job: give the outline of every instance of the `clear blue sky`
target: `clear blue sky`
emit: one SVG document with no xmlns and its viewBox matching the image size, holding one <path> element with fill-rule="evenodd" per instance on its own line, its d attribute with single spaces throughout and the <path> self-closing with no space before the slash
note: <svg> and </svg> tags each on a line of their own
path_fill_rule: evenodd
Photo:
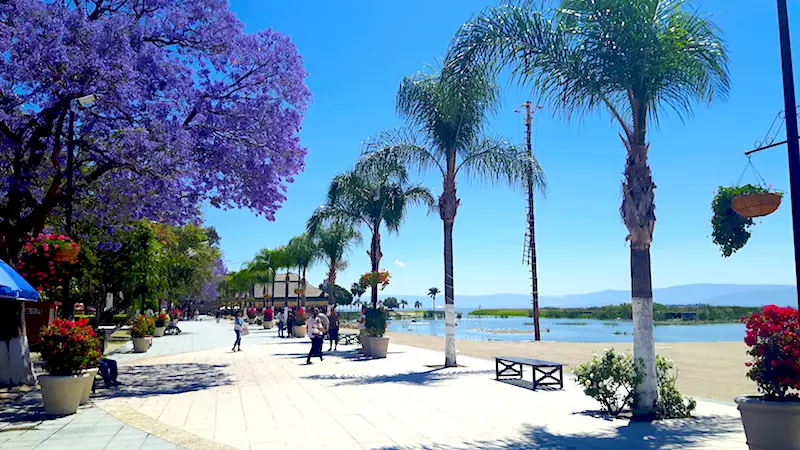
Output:
<svg viewBox="0 0 800 450">
<path fill-rule="evenodd" d="M 313 100 L 303 124 L 302 141 L 309 150 L 305 170 L 289 188 L 287 201 L 272 223 L 243 210 L 207 210 L 206 221 L 220 232 L 227 266 L 234 271 L 262 247 L 276 247 L 302 231 L 310 212 L 323 201 L 330 178 L 354 165 L 363 141 L 380 130 L 403 124 L 393 109 L 399 79 L 441 59 L 453 34 L 474 12 L 492 3 L 488 0 L 291 2 L 232 0 L 232 6 L 250 32 L 270 27 L 290 36 L 303 56 Z M 769 1 L 713 0 L 699 2 L 701 9 L 713 13 L 728 42 L 733 89 L 727 102 L 697 107 L 695 116 L 683 122 L 673 116 L 663 116 L 660 129 L 650 131 L 650 160 L 656 185 L 657 222 L 652 250 L 653 285 L 659 287 L 693 283 L 761 283 L 794 284 L 790 209 L 787 197 L 778 212 L 756 223 L 749 245 L 729 259 L 722 258 L 710 239 L 710 203 L 717 186 L 735 183 L 747 163 L 742 153 L 764 136 L 777 112 L 783 108 L 775 4 Z M 549 117 L 547 109 L 535 117 L 535 152 L 549 179 L 547 198 L 537 197 L 537 234 L 540 293 L 551 295 L 629 288 L 629 251 L 625 242 L 626 231 L 618 213 L 624 154 L 616 126 L 604 115 L 591 116 L 576 124 Z M 455 286 L 457 294 L 522 293 L 529 291 L 528 267 L 521 265 L 526 208 L 522 194 L 461 178 L 458 185 L 461 204 L 455 224 Z M 383 238 L 383 267 L 393 272 L 392 284 L 384 294 L 424 295 L 431 286 L 443 287 L 442 224 L 437 215 L 418 210 L 411 213 L 398 235 Z M 513 112 L 531 93 L 506 85 L 503 107 L 486 130 L 522 142 L 523 119 Z M 783 146 L 753 156 L 757 168 L 774 188 L 788 191 L 787 152 Z M 365 244 L 350 253 L 350 267 L 339 275 L 338 284 L 347 287 L 370 267 Z M 800 56 L 800 2 L 790 1 L 796 62 Z M 310 271 L 309 281 L 316 284 L 324 278 L 324 268 L 319 266 Z M 442 183 L 431 176 L 421 178 L 438 196 Z M 757 181 L 750 174 L 743 181 Z"/>
</svg>

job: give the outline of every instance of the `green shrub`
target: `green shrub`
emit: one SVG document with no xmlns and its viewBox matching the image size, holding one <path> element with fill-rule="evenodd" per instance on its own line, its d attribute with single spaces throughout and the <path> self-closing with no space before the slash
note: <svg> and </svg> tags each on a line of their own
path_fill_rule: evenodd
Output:
<svg viewBox="0 0 800 450">
<path fill-rule="evenodd" d="M 381 337 L 385 334 L 388 316 L 386 310 L 382 308 L 369 308 L 366 312 L 366 323 L 365 323 L 367 334 L 371 337 Z"/>
<path fill-rule="evenodd" d="M 632 357 L 628 354 L 622 354 L 611 349 L 606 351 L 601 355 L 595 355 L 591 361 L 577 366 L 574 372 L 585 393 L 599 402 L 605 411 L 611 415 L 616 416 L 631 407 L 634 399 L 634 388 L 641 378 L 634 365 Z M 657 380 L 659 397 L 655 406 L 656 419 L 683 418 L 689 417 L 696 406 L 696 400 L 681 395 L 676 386 L 677 373 L 672 362 L 657 354 L 656 359 Z"/>
</svg>

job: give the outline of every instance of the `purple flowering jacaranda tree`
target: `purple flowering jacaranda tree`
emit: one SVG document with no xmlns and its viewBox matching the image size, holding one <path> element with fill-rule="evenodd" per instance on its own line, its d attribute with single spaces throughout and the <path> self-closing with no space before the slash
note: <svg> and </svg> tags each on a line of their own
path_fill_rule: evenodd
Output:
<svg viewBox="0 0 800 450">
<path fill-rule="evenodd" d="M 68 149 L 74 145 L 75 220 L 92 220 L 104 227 L 145 218 L 174 224 L 195 220 L 203 202 L 220 208 L 245 207 L 270 220 L 285 197 L 286 184 L 302 169 L 305 150 L 299 143 L 298 133 L 309 96 L 302 60 L 288 37 L 270 30 L 247 34 L 224 0 L 0 0 L 0 217 L 0 259 L 15 263 L 26 238 L 49 225 L 60 227 L 64 201 Z M 0 300 L 0 367 L 29 367 L 23 324 L 19 303 Z M 31 374 L 0 369 L 0 385 L 33 381 Z M 75 100 L 94 94 L 94 101 L 86 106 Z"/>
</svg>

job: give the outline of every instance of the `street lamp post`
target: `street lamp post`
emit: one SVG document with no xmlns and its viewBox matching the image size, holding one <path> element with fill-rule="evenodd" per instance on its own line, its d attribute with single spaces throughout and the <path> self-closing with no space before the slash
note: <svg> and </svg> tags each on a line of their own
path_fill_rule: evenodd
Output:
<svg viewBox="0 0 800 450">
<path fill-rule="evenodd" d="M 784 97 L 787 140 L 790 181 L 790 194 L 791 198 L 794 245 L 795 269 L 798 306 L 800 312 L 800 144 L 798 140 L 798 128 L 792 60 L 787 5 L 786 0 L 777 0 L 778 20 L 780 39 L 780 43 Z"/>
</svg>

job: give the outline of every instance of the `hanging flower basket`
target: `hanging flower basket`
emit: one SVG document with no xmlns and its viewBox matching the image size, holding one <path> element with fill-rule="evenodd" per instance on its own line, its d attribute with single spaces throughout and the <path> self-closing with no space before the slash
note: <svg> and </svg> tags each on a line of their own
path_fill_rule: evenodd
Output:
<svg viewBox="0 0 800 450">
<path fill-rule="evenodd" d="M 379 284 L 381 290 L 385 289 L 385 287 L 389 285 L 390 281 L 390 273 L 385 270 L 381 270 L 373 272 L 368 272 L 362 275 L 359 281 L 362 286 L 378 286 Z"/>
<path fill-rule="evenodd" d="M 21 275 L 39 291 L 44 292 L 58 287 L 77 261 L 80 247 L 67 236 L 56 234 L 42 233 L 28 240 L 24 246 L 20 255 L 20 260 L 16 266 Z"/>
<path fill-rule="evenodd" d="M 300 295 L 304 293 L 306 291 L 302 288 L 297 288 L 293 290 L 296 295 Z"/>
<path fill-rule="evenodd" d="M 73 263 L 77 261 L 80 248 L 76 244 L 70 245 L 66 244 L 68 245 L 61 246 L 57 249 L 54 258 L 55 261 L 67 263 Z"/>
<path fill-rule="evenodd" d="M 772 192 L 766 193 L 752 193 L 739 195 L 733 198 L 731 202 L 732 208 L 736 213 L 743 217 L 747 217 L 752 218 L 766 216 L 776 211 L 781 203 L 782 197 L 782 193 Z"/>
</svg>

